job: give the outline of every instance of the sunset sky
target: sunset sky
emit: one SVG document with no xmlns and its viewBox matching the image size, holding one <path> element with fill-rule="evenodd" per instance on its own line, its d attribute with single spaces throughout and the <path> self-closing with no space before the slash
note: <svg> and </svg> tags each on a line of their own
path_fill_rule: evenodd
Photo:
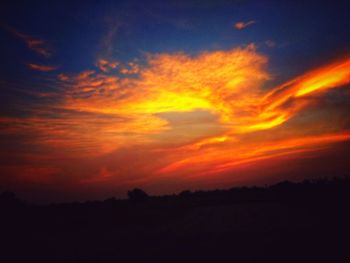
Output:
<svg viewBox="0 0 350 263">
<path fill-rule="evenodd" d="M 74 2 L 50 1 L 19 3 L 15 1 L 0 4 L 0 39 L 1 43 L 0 86 L 0 190 L 12 190 L 24 199 L 36 202 L 43 202 L 100 199 L 112 196 L 123 197 L 128 189 L 139 187 L 151 194 L 168 194 L 186 190 L 225 188 L 242 185 L 267 184 L 284 180 L 299 180 L 318 177 L 350 175 L 350 26 L 349 7 L 339 1 L 220 1 L 89 1 Z"/>
</svg>

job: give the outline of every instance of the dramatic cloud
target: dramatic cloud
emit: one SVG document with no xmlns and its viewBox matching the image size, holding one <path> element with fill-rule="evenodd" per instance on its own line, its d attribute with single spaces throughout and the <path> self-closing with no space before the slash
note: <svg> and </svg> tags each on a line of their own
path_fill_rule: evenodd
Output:
<svg viewBox="0 0 350 263">
<path fill-rule="evenodd" d="M 238 30 L 240 30 L 244 29 L 249 26 L 255 23 L 255 21 L 253 20 L 251 20 L 246 22 L 242 21 L 239 21 L 234 24 L 234 28 Z"/>
<path fill-rule="evenodd" d="M 257 52 L 254 45 L 223 51 L 204 52 L 194 57 L 183 53 L 172 53 L 148 54 L 142 66 L 134 62 L 127 64 L 127 68 L 109 60 L 99 60 L 97 65 L 101 71 L 85 70 L 78 74 L 62 74 L 58 76 L 61 92 L 46 95 L 54 103 L 39 105 L 29 111 L 26 117 L 2 118 L 0 122 L 2 135 L 35 149 L 35 154 L 30 150 L 21 154 L 27 168 L 29 162 L 38 175 L 30 180 L 50 177 L 48 173 L 52 172 L 52 180 L 57 180 L 57 174 L 66 174 L 67 178 L 79 184 L 99 183 L 116 185 L 153 182 L 169 178 L 182 178 L 217 175 L 266 160 L 311 153 L 334 143 L 350 139 L 349 125 L 350 119 L 343 116 L 340 121 L 336 121 L 338 112 L 334 112 L 334 121 L 330 124 L 322 115 L 322 111 L 315 112 L 330 89 L 341 88 L 350 83 L 350 58 L 347 57 L 306 73 L 275 88 L 266 89 L 265 85 L 272 78 L 267 71 L 268 58 Z M 44 158 L 46 163 L 43 170 L 38 169 Z M 114 68 L 115 74 L 105 73 Z M 76 168 L 84 163 L 84 168 Z M 8 167 L 8 172 L 15 168 Z"/>
</svg>

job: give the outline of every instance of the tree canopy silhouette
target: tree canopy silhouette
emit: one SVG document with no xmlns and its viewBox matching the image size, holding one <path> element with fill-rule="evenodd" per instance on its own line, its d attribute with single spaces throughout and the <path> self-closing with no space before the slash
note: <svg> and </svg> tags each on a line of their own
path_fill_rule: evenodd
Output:
<svg viewBox="0 0 350 263">
<path fill-rule="evenodd" d="M 137 188 L 134 189 L 129 191 L 128 192 L 128 196 L 129 200 L 137 201 L 141 201 L 145 200 L 149 197 L 147 193 L 141 189 Z"/>
</svg>

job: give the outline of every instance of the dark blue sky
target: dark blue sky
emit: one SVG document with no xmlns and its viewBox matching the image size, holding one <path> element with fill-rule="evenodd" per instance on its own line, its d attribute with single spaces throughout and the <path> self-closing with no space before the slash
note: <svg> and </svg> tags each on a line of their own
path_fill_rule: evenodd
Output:
<svg viewBox="0 0 350 263">
<path fill-rule="evenodd" d="M 2 77 L 12 74 L 20 74 L 27 75 L 32 73 L 20 68 L 28 61 L 60 65 L 61 71 L 77 72 L 94 64 L 97 56 L 107 56 L 120 60 L 128 60 L 141 56 L 143 52 L 171 52 L 182 51 L 192 54 L 207 50 L 226 49 L 254 42 L 260 51 L 268 55 L 271 60 L 271 70 L 282 75 L 296 74 L 337 54 L 348 48 L 350 41 L 348 11 L 347 5 L 338 1 L 230 1 L 102 1 L 71 1 L 58 1 L 33 1 L 21 3 L 10 1 L 1 4 L 1 54 L 2 60 L 0 73 Z M 26 48 L 22 42 L 6 29 L 10 27 L 24 34 L 46 40 L 53 54 L 50 60 L 44 60 Z M 255 20 L 254 24 L 241 31 L 234 30 L 232 25 L 237 21 L 248 21 Z M 275 46 L 271 49 L 264 44 L 267 40 L 275 42 Z"/>
</svg>

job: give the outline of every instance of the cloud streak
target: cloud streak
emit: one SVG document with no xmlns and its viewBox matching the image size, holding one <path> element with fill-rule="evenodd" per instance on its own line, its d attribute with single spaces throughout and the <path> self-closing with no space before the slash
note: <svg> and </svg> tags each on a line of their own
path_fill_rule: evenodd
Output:
<svg viewBox="0 0 350 263">
<path fill-rule="evenodd" d="M 28 63 L 27 65 L 30 69 L 38 71 L 45 72 L 55 71 L 58 67 L 56 66 L 48 65 L 36 64 L 32 63 Z"/>
<path fill-rule="evenodd" d="M 238 30 L 242 30 L 248 27 L 249 26 L 253 25 L 256 22 L 253 20 L 251 20 L 246 22 L 242 21 L 239 21 L 234 24 L 234 28 Z"/>
</svg>

